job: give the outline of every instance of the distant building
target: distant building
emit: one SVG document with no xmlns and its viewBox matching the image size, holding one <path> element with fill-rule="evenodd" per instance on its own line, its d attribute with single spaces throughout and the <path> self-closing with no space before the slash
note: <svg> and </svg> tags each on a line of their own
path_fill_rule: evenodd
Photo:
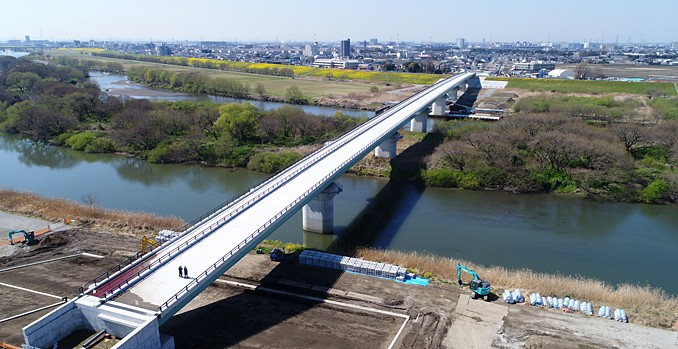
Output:
<svg viewBox="0 0 678 349">
<path fill-rule="evenodd" d="M 461 49 L 463 49 L 467 47 L 466 41 L 465 38 L 457 38 L 456 41 L 456 46 Z"/>
<path fill-rule="evenodd" d="M 171 49 L 166 45 L 164 43 L 160 43 L 162 44 L 156 46 L 155 49 L 155 51 L 156 55 L 161 56 L 170 56 L 172 53 Z"/>
<path fill-rule="evenodd" d="M 305 48 L 303 52 L 303 55 L 309 57 L 314 57 L 318 55 L 319 55 L 319 47 L 317 42 L 314 43 L 305 45 Z"/>
<path fill-rule="evenodd" d="M 549 72 L 547 76 L 550 78 L 569 79 L 574 79 L 576 74 L 572 71 L 563 69 L 554 69 Z"/>
<path fill-rule="evenodd" d="M 327 58 L 329 59 L 322 58 L 314 59 L 313 65 L 314 67 L 325 68 L 353 69 L 357 69 L 360 63 L 361 62 L 357 60 L 347 59 Z"/>
<path fill-rule="evenodd" d="M 371 38 L 369 41 L 369 45 L 378 45 L 379 43 L 377 38 Z"/>
<path fill-rule="evenodd" d="M 672 41 L 671 48 L 676 49 L 678 49 L 678 41 L 674 41 L 673 43 Z"/>
<path fill-rule="evenodd" d="M 349 58 L 350 56 L 350 39 L 345 39 L 347 40 L 341 40 L 340 45 L 340 49 L 339 56 L 343 58 Z"/>
<path fill-rule="evenodd" d="M 543 69 L 549 71 L 555 69 L 555 63 L 533 62 L 522 62 L 514 64 L 514 70 L 522 71 L 537 72 Z"/>
<path fill-rule="evenodd" d="M 26 35 L 25 38 L 25 42 L 26 44 L 30 44 L 31 40 L 30 36 L 28 35 Z"/>
</svg>

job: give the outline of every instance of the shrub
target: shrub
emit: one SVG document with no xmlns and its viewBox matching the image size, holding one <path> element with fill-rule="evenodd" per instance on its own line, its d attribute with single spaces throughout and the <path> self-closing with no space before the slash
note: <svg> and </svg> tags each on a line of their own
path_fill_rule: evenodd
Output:
<svg viewBox="0 0 678 349">
<path fill-rule="evenodd" d="M 114 141 L 108 138 L 104 137 L 99 137 L 94 139 L 91 143 L 85 146 L 84 151 L 88 153 L 110 153 L 115 151 L 116 147 Z"/>
<path fill-rule="evenodd" d="M 66 141 L 71 137 L 76 134 L 75 131 L 68 131 L 59 135 L 54 138 L 54 143 L 57 145 L 61 146 L 66 145 Z"/>
<path fill-rule="evenodd" d="M 656 98 L 651 100 L 650 105 L 654 112 L 662 117 L 666 119 L 678 120 L 678 99 L 674 98 Z"/>
<path fill-rule="evenodd" d="M 427 186 L 442 187 L 448 188 L 451 187 L 458 187 L 458 177 L 457 172 L 447 169 L 430 169 L 423 172 L 422 177 L 424 181 Z"/>
<path fill-rule="evenodd" d="M 97 135 L 93 132 L 82 132 L 73 135 L 65 140 L 65 144 L 75 150 L 84 150 L 86 146 L 87 146 L 96 139 Z"/>
<path fill-rule="evenodd" d="M 255 154 L 252 156 L 247 164 L 247 168 L 254 171 L 258 171 L 268 173 L 274 173 L 292 164 L 300 159 L 302 157 L 299 153 L 292 151 L 288 151 L 286 152 L 264 152 Z"/>
<path fill-rule="evenodd" d="M 285 102 L 295 104 L 305 104 L 307 103 L 307 99 L 299 88 L 298 86 L 294 85 L 288 87 L 285 93 Z"/>
<path fill-rule="evenodd" d="M 479 177 L 475 174 L 473 173 L 465 173 L 461 172 L 461 176 L 459 179 L 459 187 L 463 189 L 467 189 L 471 190 L 478 189 L 481 185 L 481 181 Z"/>
<path fill-rule="evenodd" d="M 549 168 L 542 171 L 535 172 L 535 180 L 540 187 L 545 191 L 549 191 L 572 192 L 577 186 L 576 182 L 564 171 L 560 171 L 554 168 Z"/>
<path fill-rule="evenodd" d="M 668 184 L 663 179 L 658 179 L 651 182 L 648 186 L 641 190 L 640 195 L 641 200 L 647 203 L 654 203 L 659 201 L 664 195 L 668 188 Z"/>
<path fill-rule="evenodd" d="M 170 148 L 169 144 L 164 143 L 157 146 L 153 149 L 148 152 L 147 157 L 147 161 L 154 163 L 164 163 L 168 160 L 170 152 Z"/>
<path fill-rule="evenodd" d="M 468 134 L 474 131 L 485 130 L 490 129 L 490 124 L 486 122 L 479 121 L 457 120 L 446 120 L 442 121 L 436 121 L 435 126 L 435 132 L 442 134 L 447 139 L 460 139 L 462 135 Z"/>
<path fill-rule="evenodd" d="M 221 165 L 233 167 L 246 167 L 254 153 L 250 146 L 245 146 L 231 147 L 225 146 L 227 147 L 221 147 L 218 152 L 218 160 Z"/>
</svg>

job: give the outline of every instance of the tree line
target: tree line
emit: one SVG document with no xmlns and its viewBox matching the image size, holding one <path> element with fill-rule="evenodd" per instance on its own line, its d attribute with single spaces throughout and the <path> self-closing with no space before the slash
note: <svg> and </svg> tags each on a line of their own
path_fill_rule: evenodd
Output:
<svg viewBox="0 0 678 349">
<path fill-rule="evenodd" d="M 156 63 L 167 64 L 200 68 L 224 70 L 252 73 L 267 75 L 291 77 L 294 76 L 294 70 L 283 66 L 279 68 L 275 67 L 265 67 L 259 68 L 253 67 L 249 67 L 249 64 L 239 64 L 239 62 L 223 61 L 212 59 L 190 59 L 186 57 L 162 56 L 156 56 L 120 53 L 114 52 L 92 52 L 90 55 L 111 58 L 133 60 Z"/>
<path fill-rule="evenodd" d="M 56 64 L 62 66 L 66 66 L 75 68 L 84 71 L 100 71 L 110 73 L 120 74 L 124 74 L 125 72 L 124 66 L 120 63 L 114 62 L 104 62 L 89 60 L 83 60 L 64 56 L 56 57 L 51 59 L 51 63 Z"/>
<path fill-rule="evenodd" d="M 545 111 L 541 113 L 518 113 L 493 124 L 463 121 L 450 121 L 438 123 L 438 130 L 448 138 L 427 161 L 427 167 L 421 178 L 429 185 L 473 189 L 484 188 L 505 190 L 518 193 L 531 192 L 556 192 L 582 193 L 595 198 L 620 201 L 641 201 L 651 203 L 676 203 L 678 199 L 678 120 L 664 119 L 655 124 L 645 125 L 629 122 L 594 122 L 571 115 Z"/>
<path fill-rule="evenodd" d="M 292 150 L 296 146 L 325 142 L 354 127 L 363 120 L 339 114 L 331 118 L 307 114 L 298 106 L 287 106 L 264 112 L 248 103 L 232 103 L 220 105 L 208 102 L 157 102 L 113 97 L 101 92 L 97 85 L 86 78 L 87 72 L 76 68 L 42 64 L 13 59 L 0 59 L 0 128 L 6 132 L 17 133 L 39 141 L 50 142 L 89 152 L 122 152 L 131 153 L 154 162 L 195 162 L 209 165 L 246 167 L 267 172 L 276 171 L 292 163 L 305 154 Z"/>
</svg>

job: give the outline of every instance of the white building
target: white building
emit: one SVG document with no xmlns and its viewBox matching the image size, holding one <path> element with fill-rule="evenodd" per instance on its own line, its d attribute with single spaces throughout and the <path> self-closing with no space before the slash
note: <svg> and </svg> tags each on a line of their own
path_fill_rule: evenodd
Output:
<svg viewBox="0 0 678 349">
<path fill-rule="evenodd" d="M 574 79 L 576 74 L 572 71 L 563 69 L 554 69 L 549 72 L 548 75 L 549 78 L 570 79 Z"/>
<path fill-rule="evenodd" d="M 313 67 L 329 68 L 350 69 L 357 69 L 361 61 L 349 59 L 340 59 L 334 58 L 328 59 L 318 58 L 314 60 Z"/>
<path fill-rule="evenodd" d="M 313 57 L 318 55 L 319 53 L 319 46 L 317 42 L 314 43 L 305 45 L 305 48 L 303 52 L 303 55 L 309 57 Z"/>
</svg>

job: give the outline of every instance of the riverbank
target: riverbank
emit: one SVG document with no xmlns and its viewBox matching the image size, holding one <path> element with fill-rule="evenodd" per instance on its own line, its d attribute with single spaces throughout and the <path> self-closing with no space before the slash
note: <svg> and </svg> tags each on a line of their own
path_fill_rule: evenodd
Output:
<svg viewBox="0 0 678 349">
<path fill-rule="evenodd" d="M 365 77 L 368 73 L 328 69 L 320 70 L 323 74 L 319 76 L 295 75 L 295 77 L 258 74 L 239 71 L 212 69 L 199 66 L 186 66 L 98 56 L 83 56 L 79 51 L 53 50 L 48 52 L 60 64 L 75 66 L 81 65 L 93 70 L 99 66 L 104 67 L 108 64 L 114 63 L 119 64 L 128 75 L 136 70 L 152 70 L 148 82 L 144 76 L 134 80 L 147 86 L 165 88 L 186 93 L 196 93 L 200 91 L 187 90 L 187 81 L 176 82 L 187 79 L 193 79 L 191 88 L 205 89 L 207 84 L 224 93 L 211 93 L 222 96 L 246 98 L 251 100 L 288 101 L 287 94 L 290 85 L 299 89 L 302 98 L 297 99 L 295 103 L 308 105 L 367 110 L 376 110 L 382 107 L 382 103 L 399 101 L 408 97 L 415 92 L 438 80 L 441 76 L 430 77 L 425 74 L 381 73 L 392 78 L 385 80 L 371 80 Z M 355 74 L 363 79 L 350 79 L 344 75 L 350 73 Z M 175 75 L 181 78 L 162 80 L 161 75 L 166 76 Z M 410 79 L 426 77 L 424 80 Z"/>
<path fill-rule="evenodd" d="M 293 79 L 280 81 L 279 78 L 252 86 L 249 80 L 241 77 L 230 78 L 222 77 L 214 77 L 209 73 L 201 73 L 189 75 L 183 72 L 178 72 L 153 68 L 142 68 L 136 67 L 126 72 L 131 81 L 150 88 L 175 92 L 258 101 L 347 109 L 373 111 L 381 109 L 389 103 L 397 103 L 426 88 L 427 85 L 400 84 L 344 86 L 348 82 L 328 81 L 313 79 Z"/>
<path fill-rule="evenodd" d="M 62 221 L 67 219 L 82 227 L 138 237 L 145 235 L 153 236 L 162 229 L 177 230 L 184 226 L 185 222 L 177 217 L 163 217 L 145 213 L 106 209 L 95 205 L 86 205 L 59 198 L 45 198 L 33 193 L 16 191 L 5 189 L 0 189 L 0 211 L 9 212 L 43 219 L 51 221 Z"/>
<path fill-rule="evenodd" d="M 404 266 L 442 283 L 454 283 L 456 279 L 454 266 L 459 262 L 475 270 L 482 278 L 491 282 L 494 288 L 493 292 L 498 295 L 505 289 L 520 288 L 524 293 L 537 292 L 541 294 L 562 297 L 567 296 L 591 302 L 597 305 L 604 305 L 626 309 L 631 322 L 658 328 L 670 328 L 678 319 L 678 299 L 657 288 L 626 284 L 614 286 L 599 280 L 581 277 L 536 273 L 528 269 L 514 270 L 498 266 L 485 267 L 481 265 L 482 261 L 470 261 L 447 258 L 419 252 L 404 252 L 365 248 L 359 248 L 355 255 L 361 258 Z M 139 238 L 144 235 L 153 236 L 162 229 L 178 229 L 185 224 L 181 219 L 133 212 L 110 210 L 91 205 L 80 204 L 67 200 L 41 197 L 35 194 L 8 190 L 0 190 L 0 210 L 53 221 L 71 218 L 75 226 L 109 232 L 114 234 Z M 298 245 L 267 242 L 261 245 L 266 247 L 287 245 L 287 249 L 298 249 Z"/>
<path fill-rule="evenodd" d="M 441 282 L 456 283 L 456 263 L 460 263 L 476 271 L 482 279 L 490 282 L 493 288 L 492 292 L 499 295 L 506 289 L 513 290 L 518 287 L 524 294 L 537 293 L 563 298 L 568 297 L 591 302 L 597 306 L 604 305 L 627 310 L 631 322 L 658 328 L 671 328 L 678 320 L 678 297 L 669 295 L 665 291 L 648 285 L 644 286 L 625 284 L 614 286 L 602 281 L 578 276 L 568 276 L 534 272 L 528 269 L 515 270 L 498 266 L 484 266 L 476 262 L 442 257 L 424 253 L 392 251 L 366 248 L 359 248 L 356 256 L 369 260 L 400 265 L 409 268 L 421 275 L 428 275 Z"/>
<path fill-rule="evenodd" d="M 509 305 L 499 301 L 471 300 L 467 291 L 456 285 L 433 281 L 425 287 L 294 263 L 272 262 L 267 255 L 247 255 L 184 307 L 160 328 L 161 333 L 173 336 L 176 347 L 243 348 L 281 347 L 288 348 L 385 348 L 390 345 L 394 348 L 499 348 L 504 349 L 541 348 L 572 349 L 590 348 L 611 349 L 659 349 L 675 347 L 677 332 L 630 323 L 622 323 L 577 313 L 571 314 L 517 304 Z M 59 305 L 53 297 L 77 295 L 79 287 L 139 251 L 138 238 L 80 228 L 76 227 L 46 236 L 33 246 L 5 246 L 2 250 L 9 253 L 0 258 L 2 278 L 3 305 L 0 309 L 0 341 L 19 347 L 23 342 L 22 329 Z M 59 347 L 79 347 L 96 332 L 79 331 L 58 343 Z M 97 346 L 110 346 L 120 339 L 100 341 Z"/>
</svg>

